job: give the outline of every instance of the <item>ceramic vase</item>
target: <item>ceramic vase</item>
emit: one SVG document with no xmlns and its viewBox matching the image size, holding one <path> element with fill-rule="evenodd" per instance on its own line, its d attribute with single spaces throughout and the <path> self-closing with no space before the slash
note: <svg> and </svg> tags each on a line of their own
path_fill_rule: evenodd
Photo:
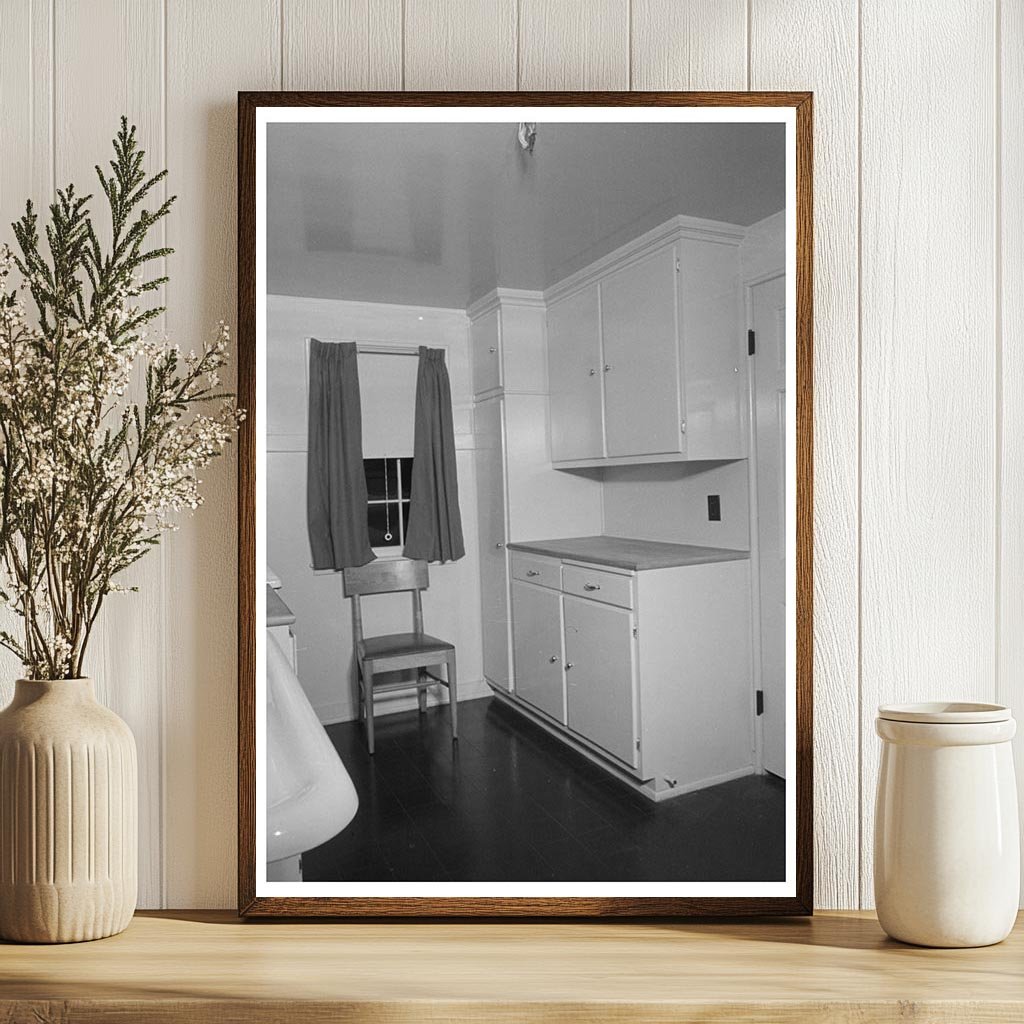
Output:
<svg viewBox="0 0 1024 1024">
<path fill-rule="evenodd" d="M 907 943 L 933 947 L 973 947 L 996 943 L 1008 936 L 1017 915 L 1019 892 L 1019 848 L 1018 811 L 1011 745 L 1016 726 L 1009 709 L 998 704 L 933 703 L 882 706 L 875 725 L 883 742 L 875 818 L 874 891 L 879 924 L 891 937 Z"/>
<path fill-rule="evenodd" d="M 137 766 L 135 742 L 130 729 L 119 717 L 96 701 L 92 680 L 17 681 L 12 703 L 0 713 L 0 938 L 22 942 L 53 943 L 98 939 L 122 931 L 131 919 L 137 897 Z"/>
</svg>

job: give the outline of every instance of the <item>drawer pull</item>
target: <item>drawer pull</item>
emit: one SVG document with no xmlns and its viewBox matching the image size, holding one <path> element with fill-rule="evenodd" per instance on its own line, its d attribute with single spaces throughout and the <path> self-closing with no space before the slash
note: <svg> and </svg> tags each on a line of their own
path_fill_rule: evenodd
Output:
<svg viewBox="0 0 1024 1024">
<path fill-rule="evenodd" d="M 566 663 L 565 668 L 566 670 L 570 670 L 574 667 L 574 663 L 568 662 L 570 663 Z"/>
<path fill-rule="evenodd" d="M 500 549 L 504 547 L 504 545 L 502 542 L 498 542 L 494 544 L 496 549 Z"/>
<path fill-rule="evenodd" d="M 555 663 L 559 660 L 557 655 L 554 655 L 549 658 L 549 662 L 551 663 Z"/>
<path fill-rule="evenodd" d="M 495 346 L 491 346 L 488 351 L 492 354 L 496 353 L 496 348 Z"/>
<path fill-rule="evenodd" d="M 583 589 L 588 592 L 597 591 L 601 589 L 600 585 L 592 584 L 584 584 Z"/>
<path fill-rule="evenodd" d="M 529 577 L 534 577 L 540 575 L 540 571 L 531 569 L 527 570 L 526 575 Z"/>
</svg>

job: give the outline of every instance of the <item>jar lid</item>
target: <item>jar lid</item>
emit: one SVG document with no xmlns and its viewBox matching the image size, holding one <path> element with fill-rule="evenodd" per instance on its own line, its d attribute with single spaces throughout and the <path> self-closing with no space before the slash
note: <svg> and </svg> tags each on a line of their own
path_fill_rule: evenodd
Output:
<svg viewBox="0 0 1024 1024">
<path fill-rule="evenodd" d="M 878 708 L 878 717 L 885 720 L 931 724 L 980 724 L 1007 721 L 1011 719 L 1011 711 L 1007 706 L 991 703 L 969 702 L 923 702 L 905 704 L 883 705 Z"/>
</svg>

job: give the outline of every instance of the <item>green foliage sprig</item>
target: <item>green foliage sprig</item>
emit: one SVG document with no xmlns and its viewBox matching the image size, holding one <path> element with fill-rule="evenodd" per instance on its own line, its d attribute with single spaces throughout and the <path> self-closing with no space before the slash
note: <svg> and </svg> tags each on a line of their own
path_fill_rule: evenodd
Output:
<svg viewBox="0 0 1024 1024">
<path fill-rule="evenodd" d="M 20 657 L 30 678 L 74 678 L 81 675 L 88 642 L 106 594 L 123 589 L 114 579 L 157 543 L 162 531 L 176 528 L 173 514 L 201 504 L 198 471 L 223 451 L 241 418 L 231 394 L 220 390 L 219 371 L 227 361 L 228 331 L 223 322 L 214 340 L 187 354 L 163 340 L 150 340 L 146 326 L 165 311 L 163 306 L 142 307 L 138 297 L 161 288 L 167 277 L 144 278 L 147 264 L 171 254 L 169 247 L 146 248 L 147 235 L 171 210 L 173 195 L 151 210 L 142 205 L 167 171 L 147 176 L 134 129 L 122 118 L 108 174 L 95 168 L 110 213 L 110 244 L 101 243 L 88 209 L 92 196 L 78 196 L 73 186 L 58 191 L 41 241 L 38 217 L 31 203 L 13 226 L 19 253 L 0 247 L 0 561 L 5 569 L 0 595 L 22 621 L 19 635 L 0 630 L 0 644 Z M 27 289 L 35 308 L 30 317 L 23 295 Z"/>
</svg>

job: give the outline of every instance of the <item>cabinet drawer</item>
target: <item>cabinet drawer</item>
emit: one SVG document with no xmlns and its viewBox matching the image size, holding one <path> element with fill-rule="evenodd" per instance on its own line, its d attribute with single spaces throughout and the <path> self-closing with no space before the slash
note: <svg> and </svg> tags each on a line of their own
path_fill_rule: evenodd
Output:
<svg viewBox="0 0 1024 1024">
<path fill-rule="evenodd" d="M 511 551 L 512 575 L 514 579 L 520 580 L 551 588 L 556 590 L 560 588 L 560 564 L 559 560 Z"/>
<path fill-rule="evenodd" d="M 562 588 L 565 593 L 578 595 L 609 604 L 625 608 L 633 608 L 633 577 L 600 570 L 571 565 L 562 565 Z"/>
</svg>

